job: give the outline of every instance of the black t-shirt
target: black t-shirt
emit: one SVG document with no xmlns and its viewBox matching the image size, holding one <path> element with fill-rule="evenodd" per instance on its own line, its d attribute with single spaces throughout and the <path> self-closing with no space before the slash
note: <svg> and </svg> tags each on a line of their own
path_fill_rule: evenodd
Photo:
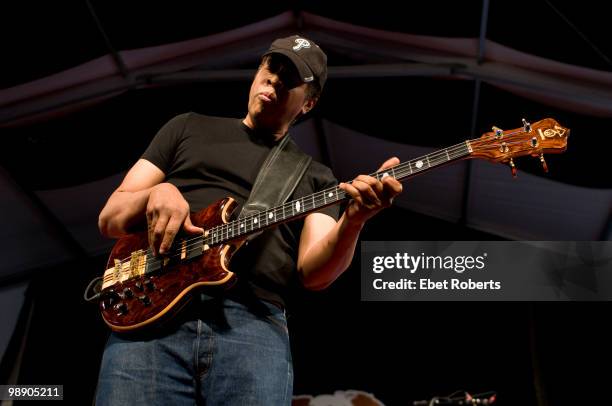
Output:
<svg viewBox="0 0 612 406">
<path fill-rule="evenodd" d="M 238 214 L 243 203 L 247 200 L 260 168 L 275 143 L 270 134 L 258 132 L 249 128 L 239 119 L 206 116 L 194 113 L 187 113 L 175 117 L 161 128 L 141 158 L 151 162 L 164 172 L 167 181 L 177 186 L 189 204 L 192 212 L 196 212 L 225 197 L 233 197 L 240 206 L 234 213 Z M 235 292 L 243 292 L 285 307 L 288 292 L 297 282 L 296 268 L 299 242 L 303 218 L 267 230 L 238 251 L 234 256 L 230 265 L 231 270 L 237 273 L 240 283 Z M 295 199 L 338 184 L 329 168 L 313 160 L 289 200 Z M 319 211 L 338 220 L 339 210 L 337 205 L 324 208 Z"/>
</svg>

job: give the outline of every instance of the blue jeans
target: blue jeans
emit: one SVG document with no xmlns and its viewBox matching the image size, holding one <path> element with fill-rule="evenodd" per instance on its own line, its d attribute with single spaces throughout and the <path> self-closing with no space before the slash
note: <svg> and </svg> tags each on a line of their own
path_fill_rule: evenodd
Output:
<svg viewBox="0 0 612 406">
<path fill-rule="evenodd" d="M 290 405 L 293 385 L 293 372 L 285 312 L 274 305 L 259 300 L 256 308 L 228 299 L 216 299 L 203 295 L 201 302 L 173 327 L 163 334 L 148 338 L 134 338 L 111 334 L 105 349 L 101 366 L 96 398 L 96 406 L 117 405 L 247 405 Z"/>
</svg>

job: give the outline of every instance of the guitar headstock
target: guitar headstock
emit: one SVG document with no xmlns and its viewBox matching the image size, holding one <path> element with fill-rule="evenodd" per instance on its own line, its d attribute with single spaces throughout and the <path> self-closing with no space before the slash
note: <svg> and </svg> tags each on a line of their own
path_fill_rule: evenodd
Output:
<svg viewBox="0 0 612 406">
<path fill-rule="evenodd" d="M 567 147 L 567 139 L 571 130 L 561 126 L 555 119 L 547 118 L 534 123 L 530 123 L 523 119 L 523 126 L 512 130 L 503 130 L 494 126 L 491 132 L 484 133 L 480 138 L 469 141 L 470 151 L 470 156 L 474 158 L 480 158 L 495 162 L 509 163 L 512 169 L 512 174 L 516 177 L 516 169 L 513 158 L 529 155 L 539 158 L 545 171 L 548 171 L 547 165 L 544 159 L 544 153 L 563 153 Z"/>
</svg>

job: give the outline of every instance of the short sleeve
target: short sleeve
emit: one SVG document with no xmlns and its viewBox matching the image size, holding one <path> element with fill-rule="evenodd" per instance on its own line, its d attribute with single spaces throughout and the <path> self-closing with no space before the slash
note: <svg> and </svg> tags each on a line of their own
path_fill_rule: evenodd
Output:
<svg viewBox="0 0 612 406">
<path fill-rule="evenodd" d="M 143 154 L 141 158 L 148 160 L 160 169 L 167 175 L 171 171 L 177 147 L 184 132 L 189 113 L 176 116 L 167 122 L 157 133 Z"/>
</svg>

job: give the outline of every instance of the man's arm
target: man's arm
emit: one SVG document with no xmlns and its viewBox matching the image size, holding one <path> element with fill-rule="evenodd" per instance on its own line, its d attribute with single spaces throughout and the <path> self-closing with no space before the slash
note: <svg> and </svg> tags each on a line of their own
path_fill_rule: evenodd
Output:
<svg viewBox="0 0 612 406">
<path fill-rule="evenodd" d="M 140 159 L 129 171 L 119 187 L 112 194 L 100 214 L 98 223 L 101 233 L 108 237 L 118 238 L 128 233 L 132 226 L 141 222 L 146 218 L 150 245 L 154 252 L 166 253 L 175 237 L 182 225 L 188 233 L 204 233 L 201 228 L 193 226 L 189 217 L 189 205 L 175 186 L 169 183 L 162 183 L 165 177 L 164 173 L 152 163 L 144 159 Z"/>
<path fill-rule="evenodd" d="M 304 286 L 312 290 L 318 290 L 326 288 L 343 272 L 347 269 L 352 260 L 360 232 L 366 221 L 385 207 L 390 206 L 394 197 L 402 191 L 402 183 L 391 177 L 386 177 L 381 181 L 367 175 L 360 175 L 350 184 L 342 183 L 338 186 L 349 194 L 352 199 L 338 222 L 329 216 L 319 213 L 314 213 L 306 217 L 300 240 L 298 259 L 298 271 Z M 378 170 L 386 169 L 399 163 L 398 158 L 390 158 Z"/>
</svg>

